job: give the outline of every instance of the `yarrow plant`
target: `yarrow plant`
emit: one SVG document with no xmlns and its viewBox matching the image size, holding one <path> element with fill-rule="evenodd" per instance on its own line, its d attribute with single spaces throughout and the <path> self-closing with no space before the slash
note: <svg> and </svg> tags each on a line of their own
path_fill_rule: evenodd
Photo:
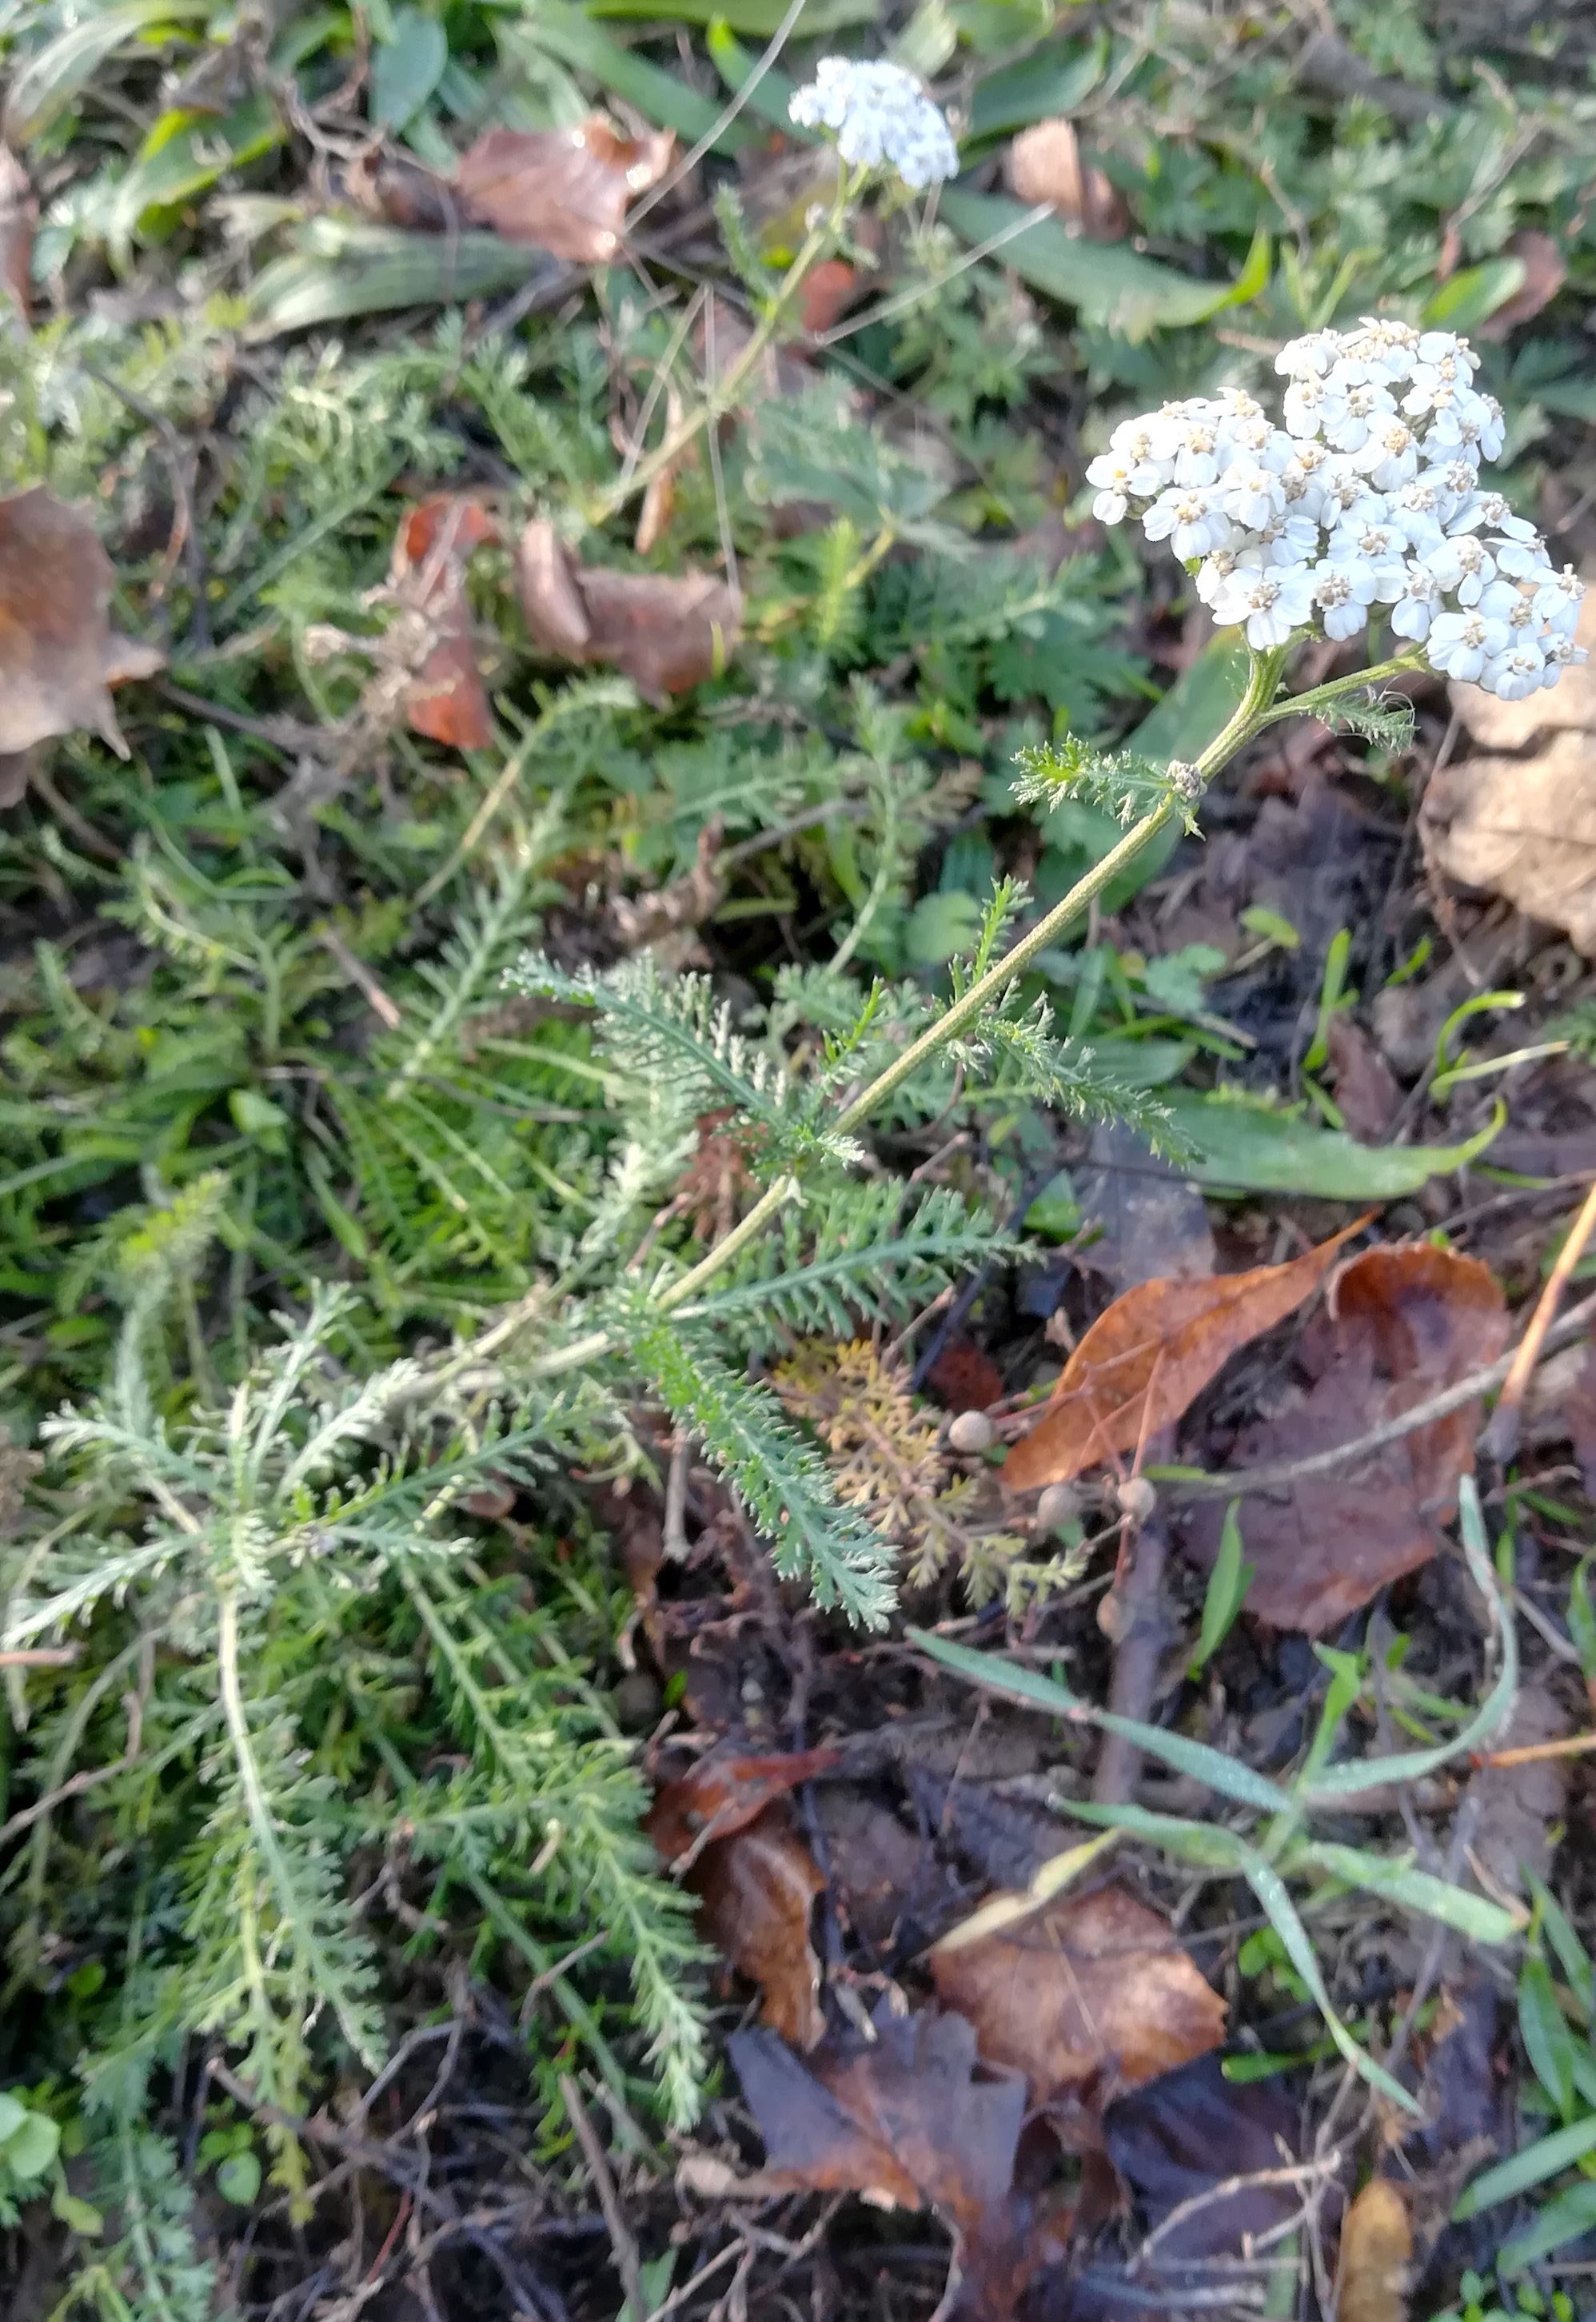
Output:
<svg viewBox="0 0 1596 2322">
<path fill-rule="evenodd" d="M 855 167 L 892 171 L 915 191 L 953 177 L 959 167 L 957 149 L 945 118 L 912 74 L 889 60 L 861 61 L 829 56 L 817 62 L 815 81 L 798 91 L 790 101 L 789 116 L 796 125 L 833 132 L 841 159 Z"/>
<path fill-rule="evenodd" d="M 1133 515 L 1194 572 L 1198 593 L 1222 625 L 1240 624 L 1254 650 L 1280 648 L 1302 631 L 1346 641 L 1384 609 L 1393 637 L 1411 641 L 1405 665 L 1420 663 L 1511 700 L 1555 683 L 1564 667 L 1585 657 L 1573 641 L 1584 585 L 1570 567 L 1556 571 L 1535 527 L 1480 481 L 1481 462 L 1499 456 L 1504 441 L 1501 407 L 1473 384 L 1478 359 L 1460 337 L 1383 318 L 1365 318 L 1355 331 L 1320 331 L 1287 344 L 1275 361 L 1285 379 L 1281 426 L 1244 390 L 1178 402 L 1120 425 L 1087 472 L 1099 520 L 1115 525 Z"/>
</svg>

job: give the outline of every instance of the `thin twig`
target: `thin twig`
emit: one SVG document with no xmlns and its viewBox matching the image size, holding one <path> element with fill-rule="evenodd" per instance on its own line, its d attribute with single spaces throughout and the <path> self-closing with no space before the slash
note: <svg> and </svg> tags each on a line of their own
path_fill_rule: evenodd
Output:
<svg viewBox="0 0 1596 2322">
<path fill-rule="evenodd" d="M 1548 1275 L 1528 1329 L 1515 1354 L 1495 1410 L 1482 1437 L 1482 1449 L 1500 1465 L 1508 1464 L 1517 1450 L 1521 1424 L 1521 1408 L 1531 1376 L 1565 1286 L 1596 1230 L 1596 1182 L 1593 1178 L 1584 1202 Z"/>
<path fill-rule="evenodd" d="M 559 2081 L 561 2097 L 597 2192 L 618 2273 L 631 2310 L 631 2322 L 647 2322 L 637 2247 L 622 2212 L 614 2179 L 574 2077 L 562 2073 Z"/>
<path fill-rule="evenodd" d="M 1145 1723 L 1149 1717 L 1159 1668 L 1170 1634 L 1162 1600 L 1168 1543 L 1161 1527 L 1127 1525 L 1128 1557 L 1124 1578 L 1099 1610 L 1099 1623 L 1111 1606 L 1116 1608 L 1114 1667 L 1108 1707 L 1113 1714 Z M 1143 1751 L 1123 1733 L 1106 1732 L 1092 1782 L 1091 1798 L 1099 1805 L 1122 1805 L 1135 1799 L 1143 1769 Z"/>
<path fill-rule="evenodd" d="M 1310 1476 L 1327 1472 L 1364 1458 L 1460 1409 L 1503 1384 L 1517 1356 L 1510 1354 L 1349 1442 L 1303 1458 L 1224 1474 L 1154 1474 L 1162 1494 L 1174 1500 L 1227 1497 L 1273 1490 Z M 1579 1338 L 1596 1318 L 1596 1295 L 1586 1300 L 1545 1333 L 1542 1352 L 1550 1353 Z"/>
<path fill-rule="evenodd" d="M 367 967 L 360 962 L 329 923 L 323 922 L 314 930 L 317 939 L 329 953 L 347 978 L 357 986 L 371 1009 L 389 1030 L 398 1030 L 403 1020 L 400 1010 Z"/>
<path fill-rule="evenodd" d="M 80 1648 L 75 1645 L 59 1648 L 34 1648 L 0 1651 L 0 1668 L 59 1668 L 74 1665 L 79 1657 Z"/>
</svg>

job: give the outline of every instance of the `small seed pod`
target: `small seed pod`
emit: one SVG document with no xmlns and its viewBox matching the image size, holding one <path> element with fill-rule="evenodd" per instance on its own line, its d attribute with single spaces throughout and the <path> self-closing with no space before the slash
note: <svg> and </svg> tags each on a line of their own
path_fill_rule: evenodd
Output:
<svg viewBox="0 0 1596 2322">
<path fill-rule="evenodd" d="M 980 1454 L 989 1449 L 995 1440 L 996 1430 L 993 1422 L 984 1411 L 971 1408 L 957 1414 L 948 1426 L 947 1440 L 952 1449 L 962 1454 Z"/>
<path fill-rule="evenodd" d="M 1037 1528 L 1044 1531 L 1060 1532 L 1081 1517 L 1082 1507 L 1081 1495 L 1072 1484 L 1055 1484 L 1046 1487 L 1040 1495 L 1035 1512 Z"/>
<path fill-rule="evenodd" d="M 1119 1509 L 1126 1517 L 1137 1523 L 1147 1522 L 1158 1504 L 1155 1487 L 1143 1476 L 1132 1476 L 1118 1484 L 1117 1498 Z"/>
</svg>

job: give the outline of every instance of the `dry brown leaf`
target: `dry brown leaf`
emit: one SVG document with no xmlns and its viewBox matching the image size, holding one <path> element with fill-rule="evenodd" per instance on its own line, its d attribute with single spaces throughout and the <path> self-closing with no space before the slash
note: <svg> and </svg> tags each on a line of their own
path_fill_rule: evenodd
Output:
<svg viewBox="0 0 1596 2322">
<path fill-rule="evenodd" d="M 406 684 L 402 704 L 411 729 L 457 749 L 486 749 L 493 738 L 489 708 L 471 636 L 470 608 L 464 591 L 464 567 L 472 549 L 499 538 L 497 526 L 478 499 L 465 494 L 439 494 L 416 504 L 401 520 L 393 549 L 389 585 L 400 601 L 427 622 L 433 635 L 419 667 Z"/>
<path fill-rule="evenodd" d="M 1593 658 L 1565 669 L 1556 685 L 1519 701 L 1504 701 L 1473 685 L 1449 687 L 1452 708 L 1486 754 L 1454 760 L 1433 776 L 1421 806 L 1420 827 L 1427 863 L 1460 883 L 1505 895 L 1532 918 L 1564 928 L 1586 955 L 1596 955 L 1596 588 L 1591 588 L 1582 604 L 1575 639 Z"/>
<path fill-rule="evenodd" d="M 1483 340 L 1503 342 L 1512 331 L 1541 312 L 1563 286 L 1568 273 L 1564 247 L 1549 234 L 1533 228 L 1517 232 L 1506 244 L 1507 253 L 1520 258 L 1525 267 L 1525 280 L 1518 291 L 1477 327 L 1477 335 Z"/>
<path fill-rule="evenodd" d="M 1375 2177 L 1366 2183 L 1349 2208 L 1342 2227 L 1337 2322 L 1407 2322 L 1407 2294 L 1413 2245 L 1408 2206 L 1399 2187 L 1389 2179 Z"/>
<path fill-rule="evenodd" d="M 1177 1421 L 1236 1349 L 1284 1319 L 1318 1287 L 1344 1242 L 1368 1221 L 1364 1219 L 1290 1263 L 1196 1282 L 1166 1278 L 1141 1284 L 1116 1301 L 1089 1330 L 1069 1359 L 1048 1407 L 1034 1429 L 1015 1445 L 1001 1473 L 1005 1489 L 1021 1493 L 1067 1481 L 1116 1452 L 1132 1451 L 1144 1437 Z"/>
<path fill-rule="evenodd" d="M 1327 1030 L 1328 1061 L 1336 1104 L 1351 1133 L 1363 1142 L 1377 1144 L 1384 1140 L 1401 1104 L 1402 1090 L 1380 1051 L 1367 1033 L 1344 1013 L 1332 1013 Z"/>
<path fill-rule="evenodd" d="M 707 1753 L 683 1776 L 660 1787 L 643 1827 L 664 1861 L 676 1865 L 698 1857 L 707 1844 L 747 1827 L 773 1800 L 840 1762 L 841 1751 L 830 1748 L 760 1756 L 726 1747 Z"/>
<path fill-rule="evenodd" d="M 1509 1321 L 1501 1289 L 1483 1264 L 1421 1242 L 1373 1248 L 1350 1263 L 1335 1284 L 1332 1312 L 1316 1319 L 1305 1334 L 1296 1360 L 1310 1384 L 1296 1403 L 1241 1432 L 1227 1462 L 1233 1473 L 1349 1444 L 1492 1360 L 1507 1342 Z M 1455 1508 L 1458 1479 L 1471 1467 L 1481 1410 L 1477 1403 L 1413 1431 L 1367 1458 L 1243 1500 L 1241 1525 L 1246 1557 L 1255 1568 L 1245 1610 L 1272 1625 L 1317 1634 L 1335 1626 L 1389 1583 L 1430 1559 Z M 1221 1516 L 1217 1502 L 1196 1511 L 1187 1523 L 1186 1546 L 1204 1562 L 1218 1551 Z"/>
<path fill-rule="evenodd" d="M 545 520 L 534 518 L 523 532 L 519 562 L 519 587 L 524 613 L 534 644 L 551 655 L 591 663 L 609 663 L 631 678 L 644 697 L 657 704 L 722 671 L 740 635 L 741 603 L 737 594 L 714 574 L 626 573 L 579 562 Z"/>
<path fill-rule="evenodd" d="M 1129 214 L 1116 189 L 1101 169 L 1083 160 L 1074 127 L 1067 118 L 1053 117 L 1035 123 L 1014 139 L 1005 161 L 1006 177 L 1012 194 L 1028 206 L 1049 204 L 1065 223 L 1090 239 L 1108 242 L 1121 239 L 1129 229 Z"/>
<path fill-rule="evenodd" d="M 571 128 L 540 132 L 496 127 L 480 134 L 458 164 L 453 185 L 469 216 L 512 241 L 535 244 L 558 258 L 587 265 L 609 264 L 619 249 L 628 203 L 662 179 L 675 153 L 675 137 L 666 131 L 631 140 L 597 115 Z"/>
<path fill-rule="evenodd" d="M 811 1905 L 826 1882 L 806 1847 L 790 1828 L 783 1805 L 774 1802 L 741 1832 L 706 1849 L 688 1882 L 701 1899 L 703 1930 L 734 1967 L 760 1985 L 764 1994 L 763 2021 L 796 2048 L 813 2049 L 825 2033 L 825 2017 L 819 2003 L 820 1965 L 808 1938 Z"/>
<path fill-rule="evenodd" d="M 26 169 L 10 149 L 0 143 L 0 289 L 8 293 L 24 326 L 30 321 L 32 299 L 32 254 L 38 207 Z"/>
<path fill-rule="evenodd" d="M 1596 737 L 1586 732 L 1554 732 L 1542 750 L 1527 759 L 1480 756 L 1450 764 L 1432 777 L 1420 811 L 1427 859 L 1460 884 L 1503 894 L 1534 919 L 1562 928 L 1586 956 L 1596 956 Z"/>
<path fill-rule="evenodd" d="M 0 756 L 24 752 L 41 740 L 86 727 L 97 732 L 123 757 L 128 754 L 117 726 L 110 692 L 111 685 L 151 674 L 164 664 L 164 656 L 152 648 L 114 634 L 107 620 L 115 574 L 90 520 L 39 486 L 0 501 Z"/>
<path fill-rule="evenodd" d="M 957 1943 L 958 1930 L 928 1955 L 940 2001 L 972 2022 L 983 2061 L 1024 2071 L 1037 2106 L 1076 2092 L 1103 2074 L 1124 2090 L 1184 2064 L 1220 2043 L 1227 2011 L 1160 1915 L 1121 1888 L 1110 1886 L 1087 1895 L 1063 1897 L 972 1943 Z"/>
</svg>

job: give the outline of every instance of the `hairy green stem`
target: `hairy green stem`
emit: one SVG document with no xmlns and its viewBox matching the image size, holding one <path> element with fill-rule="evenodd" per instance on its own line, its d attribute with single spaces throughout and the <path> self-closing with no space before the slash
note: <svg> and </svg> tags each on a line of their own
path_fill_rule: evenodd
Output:
<svg viewBox="0 0 1596 2322">
<path fill-rule="evenodd" d="M 1259 727 L 1301 715 L 1314 716 L 1319 709 L 1352 694 L 1364 692 L 1391 678 L 1408 674 L 1426 666 L 1422 653 L 1416 647 L 1380 663 L 1272 704 L 1258 717 Z"/>
</svg>

